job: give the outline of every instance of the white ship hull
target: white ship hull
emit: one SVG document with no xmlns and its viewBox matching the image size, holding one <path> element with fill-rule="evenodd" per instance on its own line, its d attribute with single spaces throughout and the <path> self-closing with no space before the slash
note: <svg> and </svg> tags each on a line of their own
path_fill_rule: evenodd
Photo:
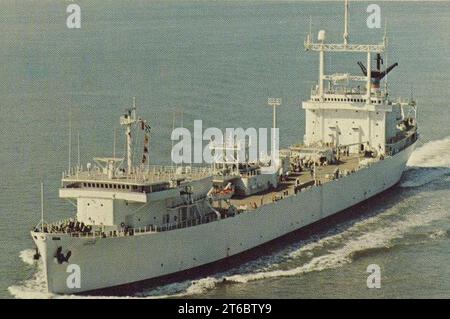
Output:
<svg viewBox="0 0 450 319">
<path fill-rule="evenodd" d="M 31 233 L 44 261 L 48 292 L 70 294 L 83 292 L 132 283 L 168 275 L 224 259 L 251 249 L 332 215 L 367 199 L 395 185 L 400 179 L 408 159 L 414 148 L 415 143 L 398 153 L 352 174 L 305 190 L 283 200 L 265 205 L 254 211 L 241 214 L 215 222 L 169 231 L 123 237 L 113 237 L 92 239 L 37 233 Z M 80 266 L 80 288 L 69 288 L 67 284 L 68 273 L 67 268 L 71 263 Z M 62 246 L 64 251 L 71 251 L 72 255 L 68 263 L 59 264 L 53 259 L 57 246 Z M 59 240 L 52 239 L 59 236 Z"/>
</svg>

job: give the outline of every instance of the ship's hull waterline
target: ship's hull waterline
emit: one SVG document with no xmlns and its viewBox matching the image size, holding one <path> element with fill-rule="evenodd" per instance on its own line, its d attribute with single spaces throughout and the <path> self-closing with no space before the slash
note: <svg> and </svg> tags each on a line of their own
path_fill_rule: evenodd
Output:
<svg viewBox="0 0 450 319">
<path fill-rule="evenodd" d="M 311 224 L 357 204 L 393 186 L 400 180 L 408 159 L 414 148 L 415 143 L 393 156 L 376 162 L 347 176 L 310 188 L 279 201 L 262 206 L 254 211 L 241 214 L 215 222 L 169 231 L 123 237 L 93 238 L 78 238 L 53 234 L 31 233 L 43 260 L 48 292 L 52 293 L 71 294 L 113 287 L 165 276 L 215 262 L 244 252 Z M 72 263 L 80 266 L 80 288 L 69 288 L 67 284 L 68 268 Z M 58 264 L 55 260 L 54 255 L 60 245 L 64 251 L 72 251 L 69 263 Z"/>
</svg>

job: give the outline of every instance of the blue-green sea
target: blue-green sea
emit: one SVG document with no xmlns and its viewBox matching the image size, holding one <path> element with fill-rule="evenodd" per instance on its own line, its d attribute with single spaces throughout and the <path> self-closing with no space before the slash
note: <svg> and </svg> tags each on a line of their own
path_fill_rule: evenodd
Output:
<svg viewBox="0 0 450 319">
<path fill-rule="evenodd" d="M 91 161 L 93 156 L 112 156 L 114 128 L 119 128 L 118 117 L 135 96 L 140 116 L 147 119 L 152 127 L 150 158 L 152 163 L 170 163 L 172 119 L 175 110 L 178 115 L 175 123 L 192 129 L 194 120 L 201 119 L 204 127 L 271 127 L 272 111 L 267 104 L 267 97 L 281 97 L 284 103 L 277 109 L 281 146 L 302 141 L 305 125 L 301 101 L 307 99 L 318 75 L 318 55 L 303 50 L 303 41 L 309 30 L 311 16 L 313 33 L 324 28 L 329 41 L 342 41 L 342 1 L 170 1 L 111 1 L 1 0 L 0 8 L 0 298 L 53 298 L 44 292 L 41 266 L 32 262 L 33 244 L 28 231 L 40 220 L 40 180 L 45 182 L 45 217 L 50 220 L 70 217 L 76 208 L 57 197 L 61 174 L 68 166 L 69 125 L 73 134 L 72 165 L 76 160 L 76 135 L 80 134 L 80 156 L 83 163 Z M 450 297 L 450 132 L 449 100 L 450 2 L 374 1 L 380 5 L 383 22 L 387 18 L 389 49 L 385 64 L 398 62 L 399 66 L 388 77 L 391 96 L 415 97 L 419 106 L 418 117 L 422 138 L 400 183 L 383 195 L 355 208 L 351 218 L 319 232 L 310 238 L 287 244 L 279 250 L 219 273 L 146 289 L 129 297 L 246 298 L 395 298 Z M 384 29 L 369 29 L 366 24 L 368 2 L 351 1 L 350 42 L 381 42 Z M 326 56 L 327 72 L 348 72 L 360 74 L 357 60 L 365 61 L 365 56 L 336 54 Z M 81 9 L 81 29 L 67 29 L 66 9 L 69 3 L 77 3 Z M 381 289 L 368 289 L 366 267 L 377 263 L 381 269 Z M 117 152 L 122 152 L 123 139 L 119 139 Z"/>
</svg>

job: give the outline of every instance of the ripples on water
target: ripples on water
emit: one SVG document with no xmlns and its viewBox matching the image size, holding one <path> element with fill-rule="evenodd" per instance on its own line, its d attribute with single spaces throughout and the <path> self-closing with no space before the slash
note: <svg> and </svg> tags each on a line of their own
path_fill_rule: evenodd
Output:
<svg viewBox="0 0 450 319">
<path fill-rule="evenodd" d="M 98 2 L 79 0 L 84 16 L 81 31 L 65 29 L 65 3 L 58 1 L 29 1 L 3 0 L 0 12 L 1 104 L 0 164 L 0 228 L 4 241 L 0 262 L 0 297 L 58 297 L 44 293 L 44 279 L 40 265 L 33 262 L 32 241 L 27 230 L 39 220 L 39 180 L 46 181 L 46 211 L 55 219 L 65 218 L 74 208 L 57 197 L 61 171 L 67 168 L 68 115 L 72 114 L 74 134 L 79 130 L 81 137 L 81 162 L 90 162 L 93 156 L 109 156 L 112 151 L 112 128 L 118 125 L 117 117 L 136 95 L 140 116 L 150 120 L 152 127 L 151 162 L 166 163 L 170 160 L 172 109 L 184 110 L 184 126 L 191 128 L 194 119 L 203 119 L 205 126 L 230 127 L 271 127 L 271 112 L 266 103 L 268 96 L 284 98 L 279 113 L 280 145 L 296 144 L 304 133 L 304 113 L 297 104 L 309 94 L 317 79 L 317 55 L 302 52 L 303 38 L 309 30 L 309 16 L 313 16 L 313 28 L 325 28 L 329 39 L 342 39 L 336 16 L 342 8 L 342 3 L 290 1 L 162 1 L 112 2 L 106 6 Z M 380 4 L 389 24 L 390 42 L 389 63 L 399 62 L 399 67 L 389 75 L 391 91 L 397 96 L 409 96 L 411 85 L 418 100 L 421 132 L 433 140 L 414 152 L 400 186 L 389 192 L 389 203 L 374 199 L 354 213 L 363 216 L 332 227 L 331 231 L 317 234 L 308 240 L 286 245 L 285 249 L 213 276 L 149 289 L 132 297 L 157 298 L 168 296 L 239 296 L 239 287 L 246 292 L 241 296 L 297 296 L 308 286 L 312 287 L 304 296 L 323 290 L 322 283 L 314 280 L 337 269 L 349 271 L 354 277 L 361 260 L 396 252 L 391 266 L 399 269 L 398 259 L 402 252 L 421 243 L 429 243 L 434 249 L 448 240 L 449 221 L 445 211 L 449 211 L 449 138 L 437 140 L 448 135 L 448 78 L 448 46 L 449 4 L 444 2 L 426 5 L 410 2 L 406 4 L 386 1 Z M 367 3 L 354 1 L 351 6 L 351 41 L 380 40 L 380 30 L 365 29 Z M 328 54 L 326 66 L 337 65 L 331 72 L 360 72 L 355 57 L 340 56 L 339 61 Z M 448 245 L 428 255 L 420 256 L 415 251 L 405 259 L 424 261 L 441 256 L 448 258 Z M 436 259 L 420 273 L 444 275 L 444 288 L 450 274 L 437 265 L 446 263 Z M 426 277 L 417 291 L 436 292 Z M 265 291 L 280 282 L 280 294 L 272 295 Z M 425 21 L 418 33 L 414 15 Z M 356 287 L 344 286 L 335 296 Z M 304 287 L 296 288 L 305 277 Z M 269 282 L 264 289 L 257 285 Z"/>
</svg>

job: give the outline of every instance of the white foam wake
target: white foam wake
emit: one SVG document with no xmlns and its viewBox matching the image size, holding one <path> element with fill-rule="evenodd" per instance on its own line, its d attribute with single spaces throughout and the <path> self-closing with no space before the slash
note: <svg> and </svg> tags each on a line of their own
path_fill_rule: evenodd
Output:
<svg viewBox="0 0 450 319">
<path fill-rule="evenodd" d="M 294 250 L 290 249 L 286 257 L 293 259 L 314 256 L 314 250 L 319 250 L 319 254 L 300 266 L 287 269 L 274 269 L 273 265 L 262 269 L 254 269 L 246 273 L 230 275 L 225 274 L 213 276 L 194 281 L 186 288 L 186 282 L 166 286 L 150 292 L 152 298 L 181 297 L 202 294 L 214 288 L 219 284 L 226 282 L 242 283 L 271 278 L 296 276 L 312 272 L 336 268 L 351 262 L 357 253 L 379 248 L 390 248 L 395 239 L 399 239 L 416 227 L 425 225 L 449 216 L 449 212 L 437 205 L 431 205 L 419 213 L 410 214 L 401 219 L 394 221 L 390 217 L 397 214 L 402 207 L 401 203 L 384 213 L 355 223 L 349 228 L 338 234 L 328 236 L 317 241 L 310 242 Z M 338 242 L 341 247 L 335 247 Z M 161 294 L 164 290 L 165 294 Z"/>
<path fill-rule="evenodd" d="M 414 227 L 425 225 L 449 215 L 443 208 L 438 210 L 425 213 L 422 212 L 408 216 L 406 220 L 401 220 L 391 223 L 386 223 L 385 227 L 380 228 L 366 233 L 362 233 L 357 237 L 346 239 L 343 246 L 339 248 L 331 250 L 327 253 L 313 258 L 308 262 L 298 267 L 285 270 L 276 270 L 230 276 L 226 278 L 229 281 L 244 283 L 251 281 L 276 277 L 282 277 L 295 276 L 315 271 L 320 271 L 339 267 L 352 261 L 355 254 L 356 253 L 378 248 L 389 248 L 393 240 L 401 238 Z M 328 237 L 306 246 L 300 248 L 290 254 L 292 258 L 303 254 L 307 251 L 319 247 L 323 248 L 328 244 L 351 236 L 356 233 L 361 232 L 361 228 L 367 228 L 368 224 L 376 224 L 380 222 L 380 216 L 376 216 L 364 221 L 357 223 L 348 230 L 334 236 Z"/>
<path fill-rule="evenodd" d="M 19 253 L 19 256 L 24 263 L 30 265 L 35 265 L 36 263 L 36 261 L 34 259 L 35 250 L 31 249 L 25 249 Z"/>
<path fill-rule="evenodd" d="M 407 164 L 410 169 L 405 175 L 404 180 L 399 184 L 403 187 L 416 187 L 424 185 L 433 181 L 445 175 L 450 174 L 450 136 L 443 139 L 428 142 L 413 152 Z"/>
<path fill-rule="evenodd" d="M 24 281 L 19 285 L 15 285 L 8 287 L 8 291 L 16 298 L 25 299 L 47 299 L 52 297 L 53 295 L 46 292 L 45 273 L 44 275 L 43 265 L 41 261 L 35 261 L 33 257 L 35 250 L 31 249 L 27 249 L 20 252 L 19 256 L 25 264 L 29 265 L 36 266 L 36 271 L 30 279 Z"/>
</svg>

